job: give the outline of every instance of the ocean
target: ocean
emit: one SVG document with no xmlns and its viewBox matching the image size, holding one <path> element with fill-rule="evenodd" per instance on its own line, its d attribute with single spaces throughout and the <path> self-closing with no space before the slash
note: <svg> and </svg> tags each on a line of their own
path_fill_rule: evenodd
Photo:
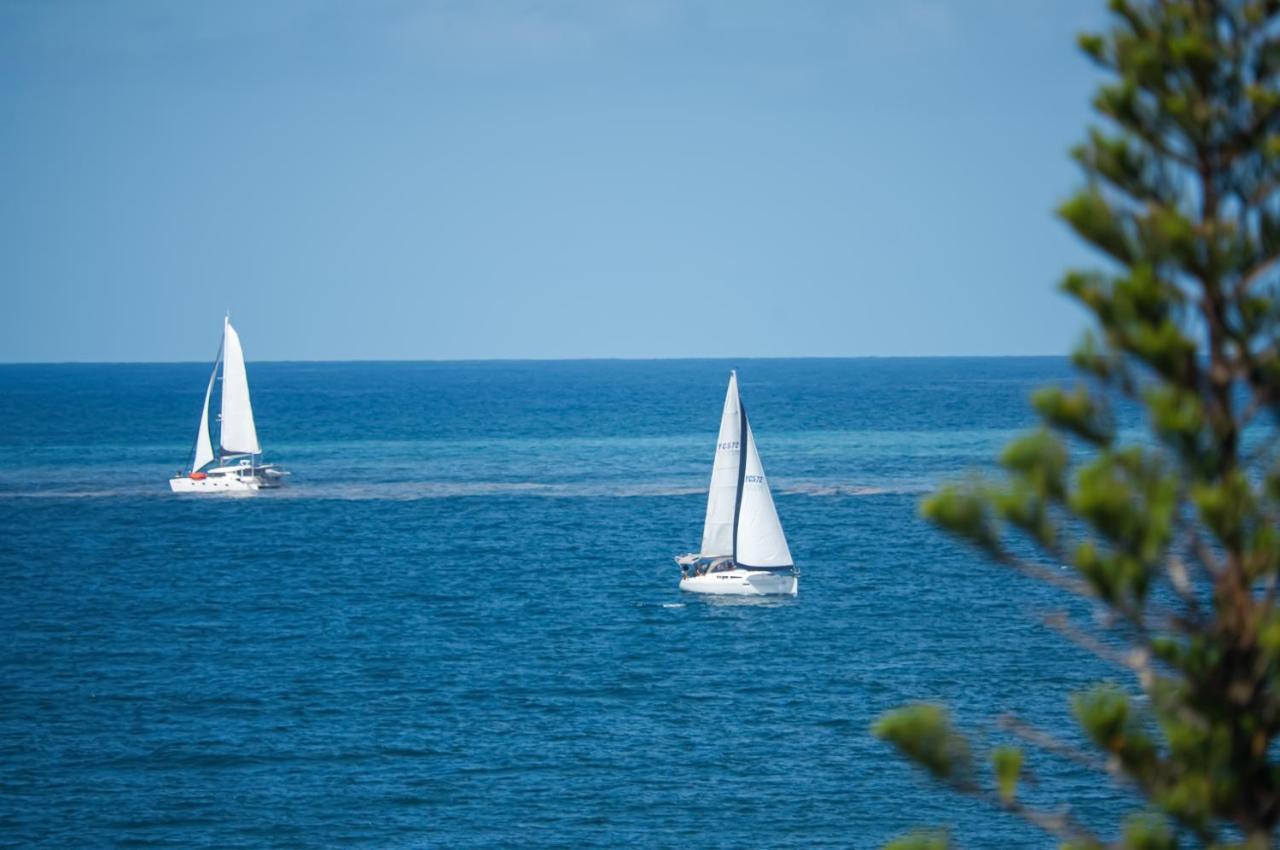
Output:
<svg viewBox="0 0 1280 850">
<path fill-rule="evenodd" d="M 359 363 L 249 363 L 254 409 L 265 456 L 293 472 L 286 489 L 243 497 L 172 496 L 166 479 L 189 458 L 209 364 L 0 365 L 0 847 L 436 848 L 874 848 L 916 825 L 946 825 L 964 847 L 1045 848 L 1055 842 L 1017 818 L 942 790 L 868 732 L 879 713 L 910 700 L 944 701 L 983 746 L 1006 741 L 996 722 L 1006 713 L 1075 741 L 1068 697 L 1091 681 L 1119 675 L 1047 629 L 1040 619 L 1054 610 L 1088 613 L 1055 591 L 997 568 L 920 519 L 918 500 L 938 483 L 990 468 L 1004 442 L 1035 423 L 1026 399 L 1034 386 L 1073 377 L 1067 361 L 1053 358 Z M 736 369 L 801 582 L 796 599 L 743 601 L 682 595 L 673 556 L 696 550 L 728 369 Z M 1068 761 L 1036 753 L 1031 803 L 1070 804 L 1083 821 L 1106 825 L 1133 803 L 1123 791 Z"/>
</svg>

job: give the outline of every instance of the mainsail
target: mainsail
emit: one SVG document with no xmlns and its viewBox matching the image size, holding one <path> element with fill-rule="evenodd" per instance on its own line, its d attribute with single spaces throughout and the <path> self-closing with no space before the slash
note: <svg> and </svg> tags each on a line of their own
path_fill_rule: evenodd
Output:
<svg viewBox="0 0 1280 850">
<path fill-rule="evenodd" d="M 221 447 L 227 454 L 257 454 L 261 452 L 256 433 L 250 400 L 243 352 L 238 335 L 227 319 L 224 325 L 223 379 L 221 410 Z"/>
<path fill-rule="evenodd" d="M 745 409 L 741 402 L 736 372 L 731 372 L 721 422 L 708 496 L 708 501 L 700 554 L 704 558 L 733 557 L 734 563 L 746 567 L 775 568 L 791 567 L 793 562 L 774 504 Z"/>
<path fill-rule="evenodd" d="M 709 490 L 708 501 L 700 554 L 707 558 L 730 556 L 734 551 L 734 521 L 737 499 L 740 457 L 740 403 L 735 372 L 731 372 L 723 410 Z"/>
<path fill-rule="evenodd" d="M 745 409 L 739 404 L 745 437 L 742 453 L 741 480 L 735 528 L 734 563 L 741 567 L 761 567 L 776 568 L 793 566 L 792 557 L 779 520 Z"/>
</svg>

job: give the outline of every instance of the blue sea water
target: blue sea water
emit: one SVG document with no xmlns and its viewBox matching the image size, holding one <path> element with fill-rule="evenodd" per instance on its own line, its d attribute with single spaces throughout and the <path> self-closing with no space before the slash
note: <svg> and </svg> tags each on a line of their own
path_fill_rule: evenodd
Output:
<svg viewBox="0 0 1280 850">
<path fill-rule="evenodd" d="M 1071 602 L 987 563 L 919 519 L 918 499 L 937 483 L 989 466 L 1005 441 L 1032 423 L 1026 399 L 1034 386 L 1072 374 L 1060 359 L 250 363 L 253 400 L 266 457 L 294 471 L 287 489 L 244 498 L 171 496 L 165 479 L 188 458 L 209 365 L 0 365 L 0 845 L 48 847 L 777 848 L 875 847 L 915 825 L 947 824 L 966 847 L 1052 847 L 1047 836 L 985 804 L 944 793 L 868 733 L 878 713 L 909 700 L 944 700 L 984 744 L 1002 740 L 994 722 L 1005 711 L 1072 739 L 1068 694 L 1113 672 L 1044 628 L 1039 618 Z M 797 599 L 749 602 L 682 596 L 672 555 L 697 549 L 725 378 L 736 367 L 801 581 Z M 1068 762 L 1036 755 L 1032 802 L 1070 803 L 1084 821 L 1105 824 L 1128 803 L 1122 792 Z"/>
</svg>

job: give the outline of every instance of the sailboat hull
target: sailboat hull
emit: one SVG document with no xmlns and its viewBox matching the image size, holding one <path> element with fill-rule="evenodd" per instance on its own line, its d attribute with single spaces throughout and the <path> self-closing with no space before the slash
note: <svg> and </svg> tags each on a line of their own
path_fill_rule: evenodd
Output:
<svg viewBox="0 0 1280 850">
<path fill-rule="evenodd" d="M 748 596 L 795 596 L 798 592 L 798 578 L 795 574 L 734 569 L 701 575 L 684 577 L 680 582 L 680 590 L 688 592 L 706 594 Z"/>
<path fill-rule="evenodd" d="M 272 467 L 253 467 L 246 466 L 226 467 L 212 470 L 200 477 L 194 477 L 190 475 L 176 476 L 169 480 L 171 491 L 177 493 L 249 493 L 264 489 L 273 489 L 281 486 L 279 479 L 284 473 Z"/>
</svg>

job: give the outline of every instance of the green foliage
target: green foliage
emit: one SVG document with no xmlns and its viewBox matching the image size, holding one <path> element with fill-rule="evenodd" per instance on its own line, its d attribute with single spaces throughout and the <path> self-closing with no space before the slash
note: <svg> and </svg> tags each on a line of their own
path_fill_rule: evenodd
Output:
<svg viewBox="0 0 1280 850">
<path fill-rule="evenodd" d="M 1117 757 L 1130 774 L 1140 778 L 1148 775 L 1155 767 L 1158 759 L 1157 748 L 1133 712 L 1127 695 L 1113 686 L 1102 685 L 1075 697 L 1073 704 L 1074 713 L 1085 731 L 1097 746 Z"/>
<path fill-rule="evenodd" d="M 1124 828 L 1124 847 L 1130 850 L 1177 850 L 1178 846 L 1177 838 L 1172 831 L 1167 820 L 1156 815 L 1142 814 L 1129 817 Z"/>
<path fill-rule="evenodd" d="M 1019 781 L 1021 777 L 1023 762 L 1023 752 L 1015 747 L 999 747 L 992 752 L 992 764 L 997 783 L 997 790 L 1001 800 L 1006 803 L 1011 803 L 1015 798 Z"/>
<path fill-rule="evenodd" d="M 1108 408 L 1091 394 L 1086 387 L 1081 386 L 1070 392 L 1057 387 L 1045 387 L 1033 394 L 1032 405 L 1050 427 L 1073 435 L 1096 447 L 1109 447 L 1113 441 L 1115 426 Z"/>
<path fill-rule="evenodd" d="M 957 535 L 983 546 L 993 546 L 997 538 L 988 505 L 981 493 L 970 488 L 947 486 L 926 500 L 922 506 L 923 515 Z"/>
<path fill-rule="evenodd" d="M 897 839 L 886 845 L 885 850 L 948 850 L 951 846 L 947 834 L 939 831 L 919 831 Z"/>
<path fill-rule="evenodd" d="M 965 738 L 955 730 L 945 708 L 931 704 L 916 704 L 889 712 L 882 716 L 872 728 L 876 736 L 893 744 L 907 756 L 928 770 L 936 777 L 956 785 L 966 786 L 971 782 L 972 766 L 969 746 Z"/>
<path fill-rule="evenodd" d="M 1031 809 L 1018 796 L 1020 784 L 1034 781 L 1021 750 L 1003 745 L 991 751 L 992 784 L 973 780 L 971 747 L 939 706 L 915 706 L 885 715 L 874 731 L 955 789 L 979 795 L 1061 837 L 1063 847 L 1171 850 L 1189 842 L 1205 847 L 1271 848 L 1280 824 L 1280 612 L 1280 338 L 1280 0 L 1110 0 L 1111 28 L 1079 39 L 1080 48 L 1107 76 L 1093 102 L 1102 120 L 1071 153 L 1087 179 L 1057 210 L 1061 220 L 1103 258 L 1102 268 L 1069 271 L 1060 286 L 1090 314 L 1095 326 L 1072 355 L 1085 380 L 1075 388 L 1045 387 L 1031 399 L 1043 426 L 1009 445 L 1000 458 L 1004 478 L 946 486 L 922 503 L 923 516 L 1016 570 L 1084 594 L 1103 610 L 1093 635 L 1054 618 L 1065 634 L 1133 676 L 1141 701 L 1116 684 L 1096 687 L 1074 697 L 1073 709 L 1084 737 L 1101 755 L 1107 773 L 1141 792 L 1149 806 L 1106 832 L 1123 836 L 1110 845 L 1064 813 Z M 1126 445 L 1120 440 L 1112 412 L 1118 401 L 1141 408 L 1150 435 Z M 1074 582 L 1017 555 L 1028 542 L 1075 571 Z M 1024 737 L 1060 756 L 1072 746 L 1014 723 Z"/>
</svg>

